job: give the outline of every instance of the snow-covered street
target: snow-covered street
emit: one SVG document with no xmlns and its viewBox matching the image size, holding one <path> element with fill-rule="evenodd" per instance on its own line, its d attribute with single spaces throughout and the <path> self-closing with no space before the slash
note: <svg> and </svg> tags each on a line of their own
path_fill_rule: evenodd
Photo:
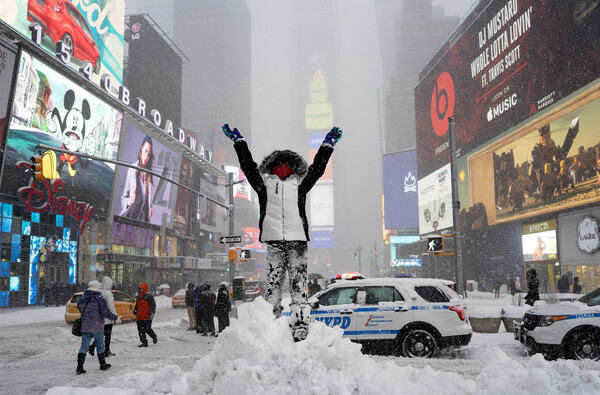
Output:
<svg viewBox="0 0 600 395">
<path fill-rule="evenodd" d="M 503 394 L 560 393 L 587 394 L 596 392 L 600 385 L 600 363 L 587 361 L 545 361 L 539 354 L 529 358 L 521 346 L 502 327 L 497 334 L 474 333 L 470 346 L 457 350 L 443 351 L 434 360 L 362 355 L 359 345 L 341 337 L 341 330 L 328 327 L 319 322 L 312 324 L 308 339 L 298 343 L 293 342 L 285 319 L 273 320 L 270 306 L 261 298 L 238 307 L 239 317 L 219 338 L 201 336 L 187 330 L 187 315 L 185 309 L 171 309 L 169 298 L 160 295 L 157 299 L 157 312 L 153 326 L 159 338 L 158 344 L 140 349 L 135 323 L 125 323 L 114 328 L 112 350 L 117 355 L 106 360 L 113 365 L 109 371 L 99 371 L 97 358 L 88 355 L 85 365 L 87 374 L 75 375 L 76 357 L 81 339 L 70 334 L 70 326 L 63 321 L 64 307 L 26 308 L 0 311 L 0 393 L 100 394 L 199 393 L 232 394 L 308 394 L 475 393 Z"/>
</svg>

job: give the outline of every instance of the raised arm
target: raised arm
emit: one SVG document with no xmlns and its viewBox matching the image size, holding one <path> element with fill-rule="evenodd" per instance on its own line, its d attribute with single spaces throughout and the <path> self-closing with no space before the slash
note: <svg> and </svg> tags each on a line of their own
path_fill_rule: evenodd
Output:
<svg viewBox="0 0 600 395">
<path fill-rule="evenodd" d="M 257 165 L 253 159 L 247 144 L 243 139 L 243 137 L 240 133 L 237 128 L 231 130 L 228 124 L 222 126 L 223 133 L 234 142 L 234 148 L 237 154 L 240 166 L 252 188 L 259 194 L 264 190 L 264 184 Z"/>
<path fill-rule="evenodd" d="M 323 142 L 314 158 L 313 163 L 310 165 L 306 176 L 303 180 L 299 187 L 300 188 L 307 192 L 309 191 L 323 174 L 325 170 L 330 157 L 332 155 L 335 144 L 341 139 L 342 134 L 342 130 L 335 126 L 326 136 Z"/>
</svg>

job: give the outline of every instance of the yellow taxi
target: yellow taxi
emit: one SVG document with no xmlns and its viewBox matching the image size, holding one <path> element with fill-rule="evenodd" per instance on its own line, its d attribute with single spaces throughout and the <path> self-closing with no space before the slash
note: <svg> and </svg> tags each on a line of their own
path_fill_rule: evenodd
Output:
<svg viewBox="0 0 600 395">
<path fill-rule="evenodd" d="M 117 314 L 122 321 L 135 320 L 136 316 L 132 313 L 135 306 L 135 298 L 134 298 L 123 292 L 116 290 L 111 290 L 114 298 L 115 307 Z M 70 323 L 81 317 L 80 316 L 80 312 L 77 308 L 77 301 L 83 296 L 83 292 L 78 292 L 72 295 L 72 296 L 66 304 L 65 321 Z"/>
<path fill-rule="evenodd" d="M 173 299 L 171 303 L 173 308 L 178 308 L 178 307 L 182 308 L 186 308 L 185 297 L 187 289 L 179 289 L 175 294 L 171 299 Z"/>
</svg>

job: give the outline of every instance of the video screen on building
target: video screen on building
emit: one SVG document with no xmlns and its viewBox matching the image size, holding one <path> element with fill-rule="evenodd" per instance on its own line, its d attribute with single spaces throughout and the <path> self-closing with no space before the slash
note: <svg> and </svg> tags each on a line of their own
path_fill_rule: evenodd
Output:
<svg viewBox="0 0 600 395">
<path fill-rule="evenodd" d="M 32 175 L 16 165 L 18 161 L 31 162 L 35 147 L 40 144 L 68 150 L 68 153 L 47 149 L 39 151 L 42 155 L 44 176 L 48 179 L 60 178 L 65 182 L 61 194 L 68 197 L 74 197 L 95 207 L 95 215 L 108 216 L 115 170 L 114 164 L 79 156 L 78 153 L 116 160 L 121 130 L 122 114 L 27 53 L 22 51 L 20 60 L 13 101 L 3 167 L 1 192 L 15 196 L 19 188 L 29 184 Z M 42 189 L 41 181 L 37 182 Z"/>
<path fill-rule="evenodd" d="M 558 257 L 556 233 L 556 220 L 539 223 L 526 225 L 523 226 L 522 242 L 523 252 L 523 258 L 524 262 L 537 261 L 556 260 Z"/>
<path fill-rule="evenodd" d="M 432 60 L 422 73 L 420 82 L 415 90 L 418 165 L 420 178 L 449 162 L 450 155 L 448 117 L 455 117 L 456 156 L 462 156 L 543 110 L 597 79 L 600 66 L 600 8 L 597 1 L 515 0 L 480 1 L 470 16 Z"/>
<path fill-rule="evenodd" d="M 181 167 L 181 156 L 132 124 L 128 122 L 125 127 L 121 151 L 119 155 L 119 160 L 161 175 L 164 179 L 142 170 L 128 167 L 120 167 L 118 171 L 116 194 L 114 201 L 114 215 L 156 225 L 171 224 L 176 203 L 178 187 L 168 180 L 179 182 Z"/>
<path fill-rule="evenodd" d="M 596 89 L 575 97 L 563 107 L 559 117 L 549 115 L 519 129 L 468 156 L 469 190 L 469 199 L 460 199 L 465 203 L 470 200 L 484 207 L 489 225 L 538 215 L 600 201 L 600 187 L 598 170 L 600 165 L 600 134 L 597 127 L 600 123 L 600 90 Z M 484 186 L 490 186 L 493 179 L 493 188 Z"/>
<path fill-rule="evenodd" d="M 419 227 L 418 210 L 417 179 L 416 150 L 401 152 L 383 156 L 383 181 L 384 203 L 384 219 L 385 229 L 392 229 L 415 228 Z"/>
<path fill-rule="evenodd" d="M 114 85 L 122 84 L 123 66 L 125 0 L 69 0 L 59 1 L 25 0 L 10 0 L 4 1 L 0 9 L 0 19 L 7 23 L 24 36 L 32 39 L 32 33 L 28 27 L 33 23 L 38 23 L 42 29 L 41 42 L 41 47 L 54 56 L 57 47 L 56 43 L 60 40 L 71 48 L 71 59 L 68 65 L 77 70 L 84 61 L 89 61 L 93 69 L 93 81 L 99 85 L 101 75 L 106 74 L 111 76 Z"/>
<path fill-rule="evenodd" d="M 451 177 L 451 166 L 449 164 L 418 181 L 419 232 L 421 235 L 430 233 L 434 233 L 453 226 L 452 200 Z"/>
</svg>

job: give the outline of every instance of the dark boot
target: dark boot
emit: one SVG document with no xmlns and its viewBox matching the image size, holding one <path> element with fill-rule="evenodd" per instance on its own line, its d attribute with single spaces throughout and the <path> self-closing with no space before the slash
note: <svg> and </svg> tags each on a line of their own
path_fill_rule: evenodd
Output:
<svg viewBox="0 0 600 395">
<path fill-rule="evenodd" d="M 106 363 L 105 360 L 104 354 L 102 354 L 98 353 L 98 358 L 100 365 L 100 370 L 106 370 L 110 368 L 111 366 L 111 365 Z"/>
<path fill-rule="evenodd" d="M 87 372 L 83 369 L 84 361 L 85 363 L 86 354 L 84 353 L 78 353 L 77 360 L 77 364 L 76 373 L 79 374 L 77 375 L 82 374 Z"/>
<path fill-rule="evenodd" d="M 88 353 L 92 356 L 94 356 L 95 348 L 95 343 L 93 343 L 89 346 Z"/>
</svg>

